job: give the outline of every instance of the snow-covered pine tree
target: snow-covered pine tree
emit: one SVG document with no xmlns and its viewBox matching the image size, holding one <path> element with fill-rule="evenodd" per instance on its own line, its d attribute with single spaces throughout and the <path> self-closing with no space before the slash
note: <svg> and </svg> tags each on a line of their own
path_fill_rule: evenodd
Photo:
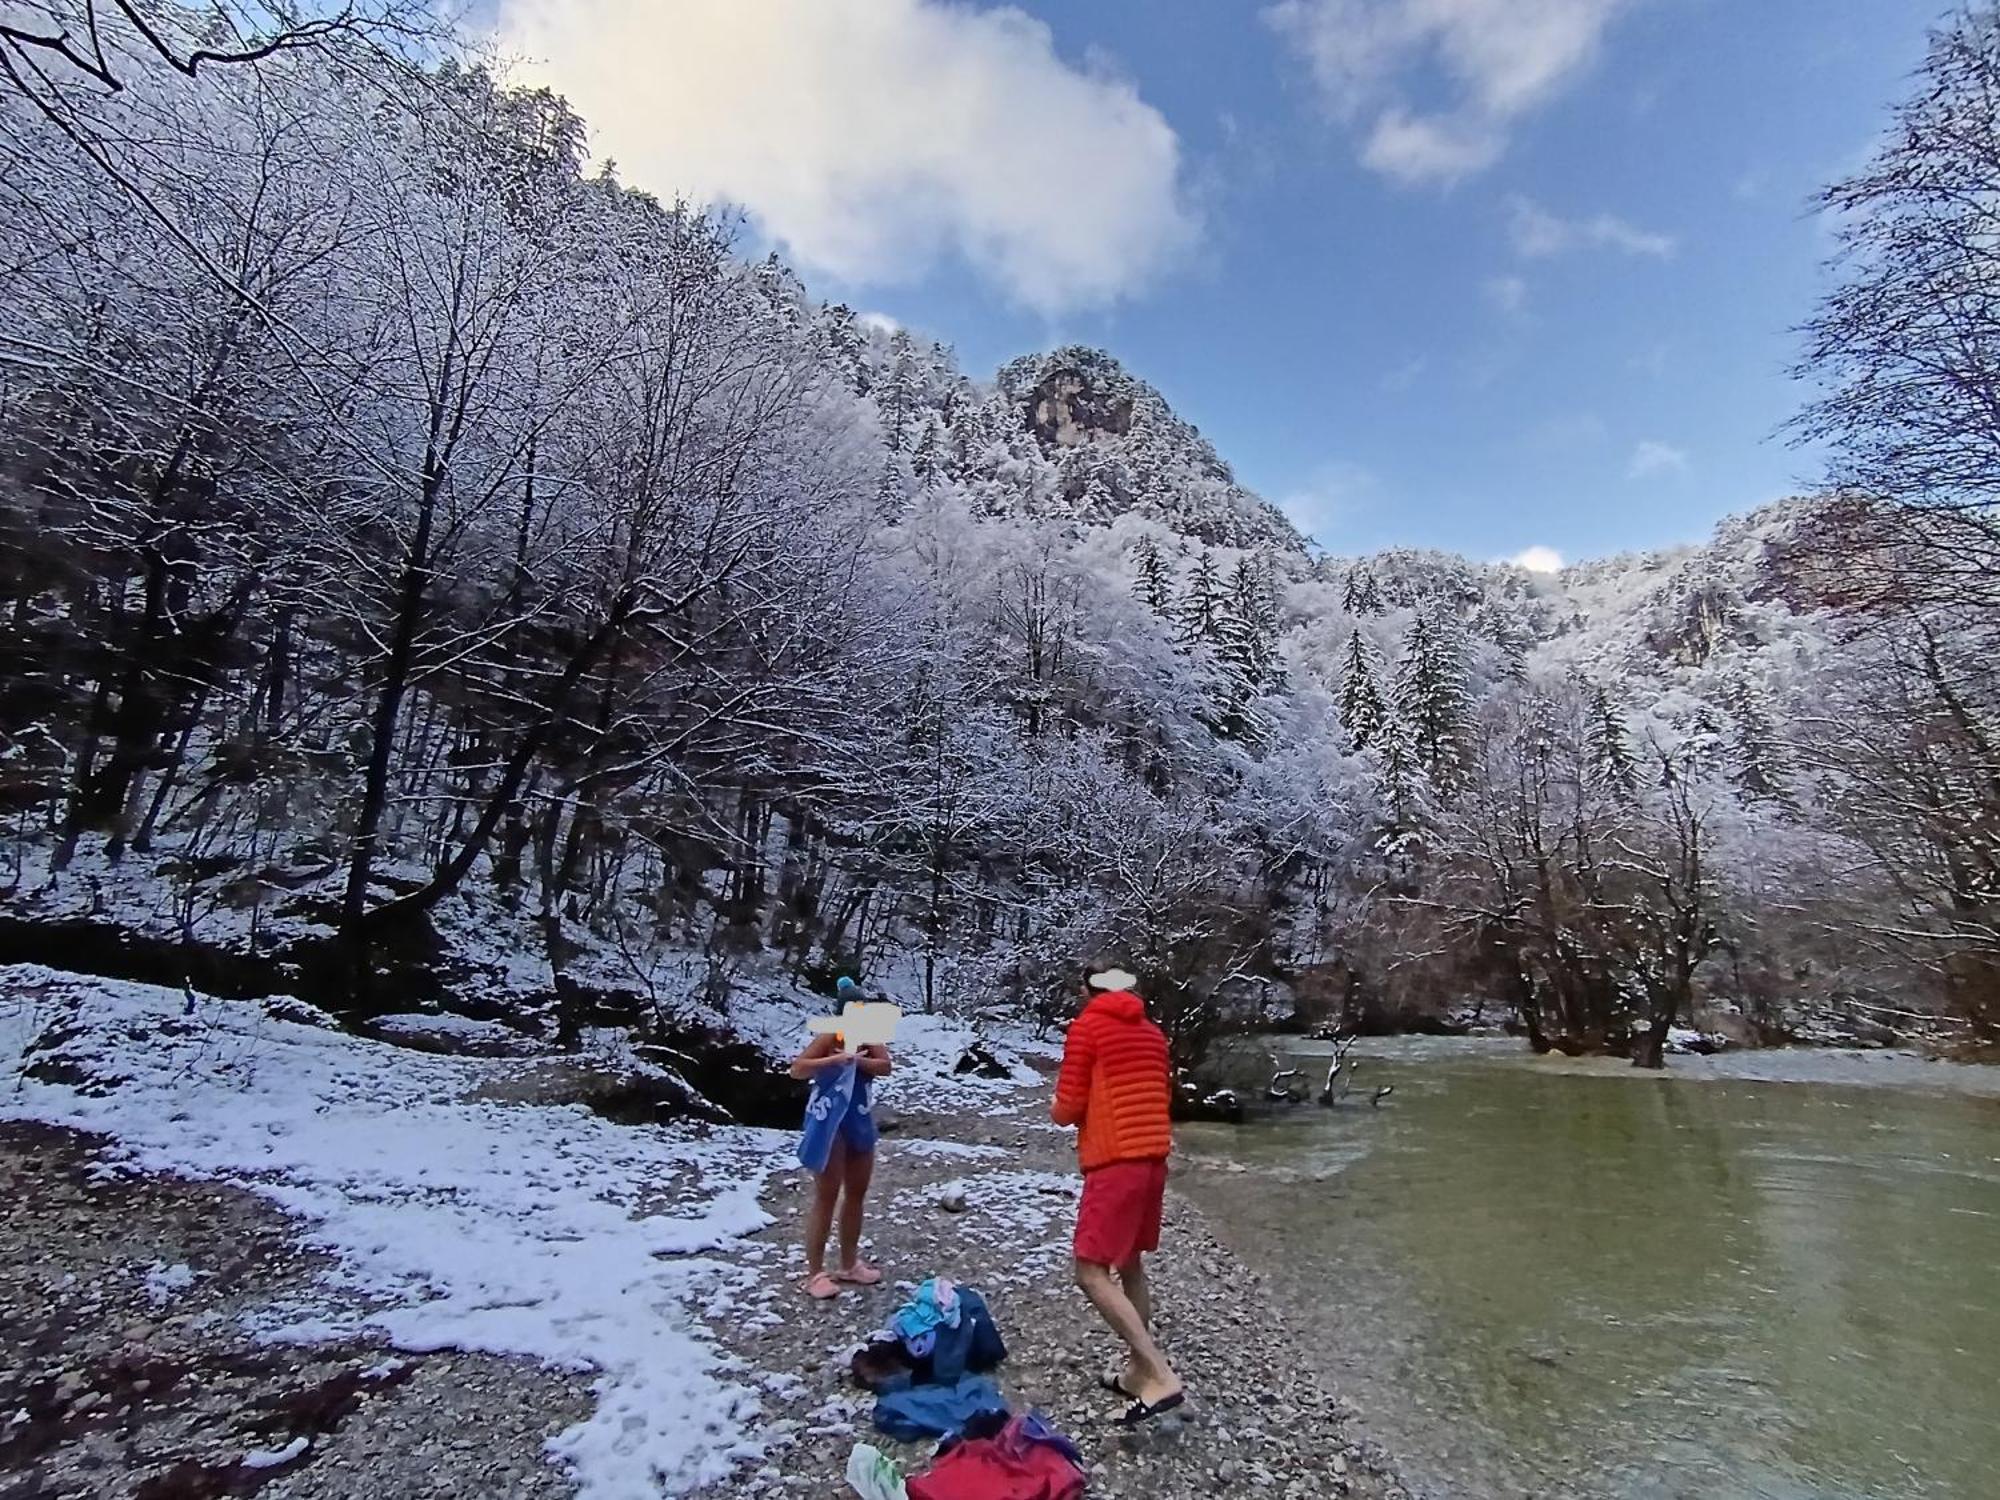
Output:
<svg viewBox="0 0 2000 1500">
<path fill-rule="evenodd" d="M 907 497 L 902 470 L 895 453 L 885 456 L 877 486 L 875 500 L 875 512 L 884 522 L 893 523 L 901 518 L 907 502 Z"/>
<path fill-rule="evenodd" d="M 1217 615 L 1214 648 L 1221 679 L 1218 686 L 1222 701 L 1218 723 L 1225 736 L 1245 742 L 1258 739 L 1261 726 L 1254 722 L 1250 702 L 1270 686 L 1275 656 L 1272 619 L 1263 578 L 1247 554 L 1235 563 Z"/>
<path fill-rule="evenodd" d="M 1261 689 L 1267 682 L 1275 651 L 1275 621 L 1265 581 L 1247 554 L 1234 565 L 1218 619 L 1217 649 L 1225 668 L 1239 676 L 1250 691 Z"/>
<path fill-rule="evenodd" d="M 1691 716 L 1676 757 L 1691 773 L 1702 776 L 1715 774 L 1727 763 L 1727 746 L 1723 719 L 1713 705 L 1704 702 L 1698 705 Z"/>
<path fill-rule="evenodd" d="M 1624 716 L 1606 683 L 1596 682 L 1590 686 L 1588 753 L 1592 774 L 1620 797 L 1630 797 L 1636 792 L 1638 784 L 1638 765 Z"/>
<path fill-rule="evenodd" d="M 1500 653 L 1503 674 L 1510 680 L 1523 683 L 1527 675 L 1527 656 L 1532 641 L 1506 600 L 1497 597 L 1483 600 L 1475 611 L 1474 624 L 1478 634 L 1495 645 Z"/>
<path fill-rule="evenodd" d="M 988 404 L 971 391 L 968 383 L 955 402 L 947 424 L 947 431 L 951 476 L 963 482 L 981 472 L 992 437 L 991 415 Z"/>
<path fill-rule="evenodd" d="M 1357 564 L 1348 571 L 1343 592 L 1342 607 L 1348 614 L 1356 616 L 1375 615 L 1382 612 L 1382 602 L 1379 588 L 1372 571 L 1364 564 Z"/>
<path fill-rule="evenodd" d="M 1217 639 L 1223 596 L 1219 569 L 1212 552 L 1206 548 L 1199 554 L 1179 604 L 1179 631 L 1182 641 L 1188 644 L 1214 644 Z"/>
<path fill-rule="evenodd" d="M 1380 738 L 1387 712 L 1382 685 L 1382 662 L 1378 651 L 1361 630 L 1355 630 L 1350 634 L 1344 657 L 1339 708 L 1340 721 L 1356 749 L 1366 749 Z"/>
<path fill-rule="evenodd" d="M 1527 696 L 1521 719 L 1521 748 L 1537 771 L 1539 778 L 1545 779 L 1548 768 L 1556 753 L 1559 737 L 1559 723 L 1557 705 L 1547 693 L 1532 690 Z"/>
<path fill-rule="evenodd" d="M 918 485 L 927 487 L 941 475 L 945 466 L 944 439 L 940 422 L 935 414 L 925 414 L 920 423 L 921 430 L 911 457 L 912 473 Z"/>
<path fill-rule="evenodd" d="M 1725 682 L 1722 697 L 1730 721 L 1726 749 L 1730 778 L 1748 799 L 1790 803 L 1791 797 L 1786 751 L 1759 688 L 1744 674 L 1737 671 Z"/>
<path fill-rule="evenodd" d="M 1397 827 L 1407 829 L 1412 825 L 1423 769 L 1409 727 L 1398 714 L 1391 712 L 1386 715 L 1378 729 L 1374 745 L 1378 759 L 1380 788 Z"/>
<path fill-rule="evenodd" d="M 878 391 L 878 402 L 885 439 L 891 453 L 901 453 L 906 445 L 906 431 L 919 403 L 919 391 L 912 339 L 906 330 L 898 329 L 891 340 L 891 362 L 888 377 Z"/>
<path fill-rule="evenodd" d="M 1164 616 L 1171 605 L 1171 580 L 1167 563 L 1154 538 L 1142 535 L 1133 546 L 1133 558 L 1136 574 L 1134 589 L 1136 596 L 1156 614 Z"/>
<path fill-rule="evenodd" d="M 822 310 L 823 337 L 831 360 L 857 395 L 866 395 L 870 385 L 867 355 L 867 340 L 852 310 L 844 304 L 830 304 Z"/>
<path fill-rule="evenodd" d="M 1463 768 L 1470 709 L 1468 656 L 1462 623 L 1451 600 L 1435 594 L 1420 601 L 1404 644 L 1396 682 L 1396 712 L 1408 731 L 1416 760 L 1435 784 L 1448 787 L 1457 780 Z"/>
</svg>

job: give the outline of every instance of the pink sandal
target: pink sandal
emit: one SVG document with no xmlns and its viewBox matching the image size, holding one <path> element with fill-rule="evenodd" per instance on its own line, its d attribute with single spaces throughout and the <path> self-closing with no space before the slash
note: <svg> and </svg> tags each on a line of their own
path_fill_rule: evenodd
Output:
<svg viewBox="0 0 2000 1500">
<path fill-rule="evenodd" d="M 811 1276 L 804 1284 L 804 1289 L 807 1295 L 818 1300 L 827 1300 L 839 1296 L 842 1290 L 834 1278 L 823 1270 Z"/>
<path fill-rule="evenodd" d="M 875 1285 L 883 1279 L 883 1274 L 880 1269 L 861 1260 L 858 1260 L 850 1266 L 834 1274 L 834 1279 L 841 1282 L 861 1286 Z"/>
</svg>

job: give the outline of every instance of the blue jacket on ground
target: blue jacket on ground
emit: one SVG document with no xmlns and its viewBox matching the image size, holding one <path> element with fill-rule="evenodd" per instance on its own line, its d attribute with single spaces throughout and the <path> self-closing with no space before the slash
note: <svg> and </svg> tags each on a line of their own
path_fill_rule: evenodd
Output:
<svg viewBox="0 0 2000 1500">
<path fill-rule="evenodd" d="M 950 1384 L 926 1384 L 884 1394 L 878 1399 L 873 1418 L 875 1427 L 888 1437 L 905 1442 L 956 1436 L 974 1416 L 983 1411 L 1006 1412 L 1006 1405 L 993 1381 L 982 1375 L 963 1375 Z"/>
</svg>

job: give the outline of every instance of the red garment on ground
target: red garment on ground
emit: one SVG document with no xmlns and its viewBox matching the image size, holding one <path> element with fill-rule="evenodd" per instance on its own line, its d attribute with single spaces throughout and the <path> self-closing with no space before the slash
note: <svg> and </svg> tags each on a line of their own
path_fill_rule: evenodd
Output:
<svg viewBox="0 0 2000 1500">
<path fill-rule="evenodd" d="M 1085 1474 L 1052 1444 L 1022 1440 L 1017 1417 L 997 1438 L 967 1440 L 942 1453 L 926 1473 L 909 1478 L 906 1485 L 907 1500 L 1077 1500 L 1085 1493 Z"/>
<path fill-rule="evenodd" d="M 1167 1173 L 1165 1160 L 1116 1162 L 1085 1172 L 1074 1239 L 1074 1255 L 1080 1260 L 1115 1267 L 1131 1265 L 1142 1254 L 1158 1249 Z"/>
</svg>

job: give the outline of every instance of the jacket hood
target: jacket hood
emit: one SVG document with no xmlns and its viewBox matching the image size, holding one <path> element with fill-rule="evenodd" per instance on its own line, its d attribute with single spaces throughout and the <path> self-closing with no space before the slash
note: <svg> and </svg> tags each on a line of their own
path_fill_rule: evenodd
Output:
<svg viewBox="0 0 2000 1500">
<path fill-rule="evenodd" d="M 1122 991 L 1100 992 L 1094 996 L 1086 1007 L 1086 1012 L 1096 1014 L 1113 1020 L 1128 1021 L 1145 1019 L 1144 1003 L 1136 993 Z"/>
</svg>

